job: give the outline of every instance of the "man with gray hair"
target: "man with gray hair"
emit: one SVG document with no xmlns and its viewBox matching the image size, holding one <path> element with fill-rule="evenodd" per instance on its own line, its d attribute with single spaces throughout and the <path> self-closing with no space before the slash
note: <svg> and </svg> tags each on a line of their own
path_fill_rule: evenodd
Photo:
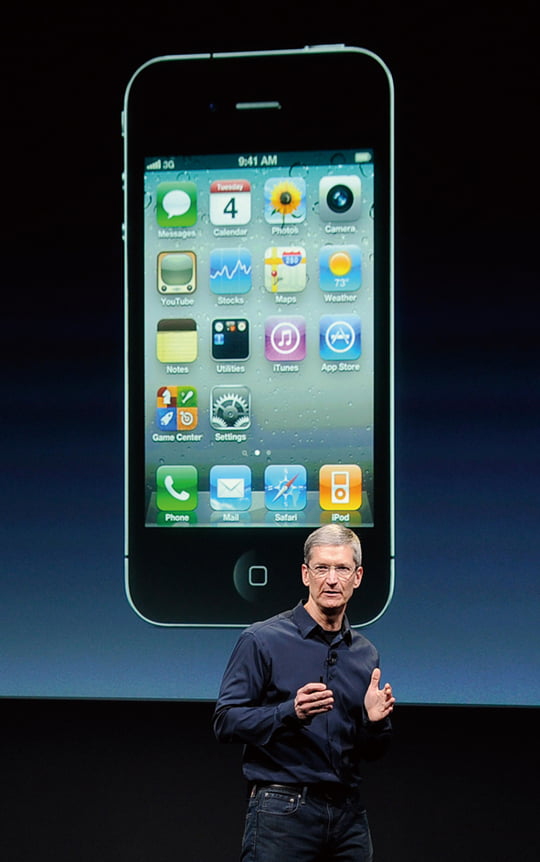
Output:
<svg viewBox="0 0 540 862">
<path fill-rule="evenodd" d="M 241 635 L 226 667 L 214 715 L 214 730 L 219 741 L 244 743 L 243 771 L 250 787 L 241 862 L 372 862 L 372 845 L 361 787 L 361 762 L 382 756 L 388 745 L 391 733 L 390 717 L 395 701 L 389 683 L 380 688 L 379 656 L 374 646 L 347 623 L 346 606 L 363 577 L 360 541 L 355 533 L 342 525 L 328 524 L 311 533 L 305 542 L 302 581 L 308 589 L 308 598 L 293 609 L 248 627 Z"/>
</svg>

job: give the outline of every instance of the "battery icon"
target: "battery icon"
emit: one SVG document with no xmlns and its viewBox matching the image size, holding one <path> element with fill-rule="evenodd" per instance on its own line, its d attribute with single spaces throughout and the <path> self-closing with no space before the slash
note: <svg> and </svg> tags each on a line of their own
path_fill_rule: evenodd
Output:
<svg viewBox="0 0 540 862">
<path fill-rule="evenodd" d="M 364 163 L 372 161 L 372 156 L 370 152 L 366 151 L 361 151 L 354 154 L 354 159 L 355 163 Z"/>
</svg>

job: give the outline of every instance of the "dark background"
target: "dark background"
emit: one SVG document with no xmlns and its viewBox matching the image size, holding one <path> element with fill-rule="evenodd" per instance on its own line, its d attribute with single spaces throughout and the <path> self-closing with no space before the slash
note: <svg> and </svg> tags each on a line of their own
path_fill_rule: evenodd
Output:
<svg viewBox="0 0 540 862">
<path fill-rule="evenodd" d="M 200 632 L 185 640 L 132 619 L 122 591 L 122 221 L 120 112 L 126 82 L 141 62 L 160 54 L 295 47 L 310 43 L 348 42 L 377 51 L 392 69 L 396 85 L 397 580 L 394 603 L 369 635 L 383 651 L 384 668 L 404 705 L 395 714 L 396 742 L 386 761 L 369 767 L 368 794 L 378 860 L 530 860 L 538 858 L 534 745 L 538 698 L 538 311 L 536 131 L 538 80 L 532 4 L 492 5 L 339 3 L 328 6 L 276 4 L 211 8 L 164 3 L 146 7 L 22 7 L 11 11 L 2 29 L 3 81 L 3 400 L 1 678 L 6 799 L 5 858 L 22 862 L 53 851 L 57 859 L 165 860 L 176 854 L 184 860 L 235 859 L 241 830 L 243 794 L 238 749 L 218 747 L 210 732 L 211 703 L 173 702 L 196 692 L 202 665 L 210 670 L 202 696 L 211 700 L 233 638 Z"/>
<path fill-rule="evenodd" d="M 239 770 L 240 746 L 218 746 L 211 737 L 211 703 L 64 701 L 8 701 L 3 705 L 3 736 L 7 746 L 1 762 L 5 802 L 0 846 L 4 860 L 23 862 L 41 858 L 90 862 L 167 862 L 173 858 L 188 862 L 235 862 L 239 857 L 246 789 Z M 478 862 L 535 862 L 539 857 L 537 772 L 537 711 L 496 708 L 404 706 L 394 713 L 395 740 L 384 760 L 368 765 L 365 790 L 377 862 Z"/>
</svg>

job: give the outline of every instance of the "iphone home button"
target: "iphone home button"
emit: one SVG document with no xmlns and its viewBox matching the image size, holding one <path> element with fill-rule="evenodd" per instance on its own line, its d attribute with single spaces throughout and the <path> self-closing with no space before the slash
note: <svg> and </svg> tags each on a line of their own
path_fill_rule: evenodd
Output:
<svg viewBox="0 0 540 862">
<path fill-rule="evenodd" d="M 243 553 L 236 562 L 233 575 L 234 585 L 237 591 L 244 600 L 251 602 L 255 602 L 262 601 L 265 597 L 266 589 L 269 585 L 269 571 L 267 566 L 261 558 L 261 554 L 253 549 Z"/>
</svg>

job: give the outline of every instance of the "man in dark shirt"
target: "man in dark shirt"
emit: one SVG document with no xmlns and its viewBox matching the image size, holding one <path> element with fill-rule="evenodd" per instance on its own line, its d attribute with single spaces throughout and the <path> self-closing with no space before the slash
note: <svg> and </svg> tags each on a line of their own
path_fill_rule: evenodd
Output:
<svg viewBox="0 0 540 862">
<path fill-rule="evenodd" d="M 377 649 L 362 635 L 350 627 L 345 615 L 346 605 L 363 577 L 360 542 L 354 531 L 333 523 L 314 531 L 305 542 L 302 579 L 309 592 L 307 601 L 268 620 L 256 623 L 242 633 L 226 667 L 214 716 L 214 731 L 221 742 L 244 742 L 243 772 L 251 787 L 242 850 L 242 862 L 322 862 L 327 859 L 342 862 L 371 862 L 372 850 L 368 822 L 360 790 L 360 761 L 381 756 L 387 748 L 391 731 L 390 717 L 395 701 L 390 684 L 380 688 L 380 673 Z"/>
</svg>

